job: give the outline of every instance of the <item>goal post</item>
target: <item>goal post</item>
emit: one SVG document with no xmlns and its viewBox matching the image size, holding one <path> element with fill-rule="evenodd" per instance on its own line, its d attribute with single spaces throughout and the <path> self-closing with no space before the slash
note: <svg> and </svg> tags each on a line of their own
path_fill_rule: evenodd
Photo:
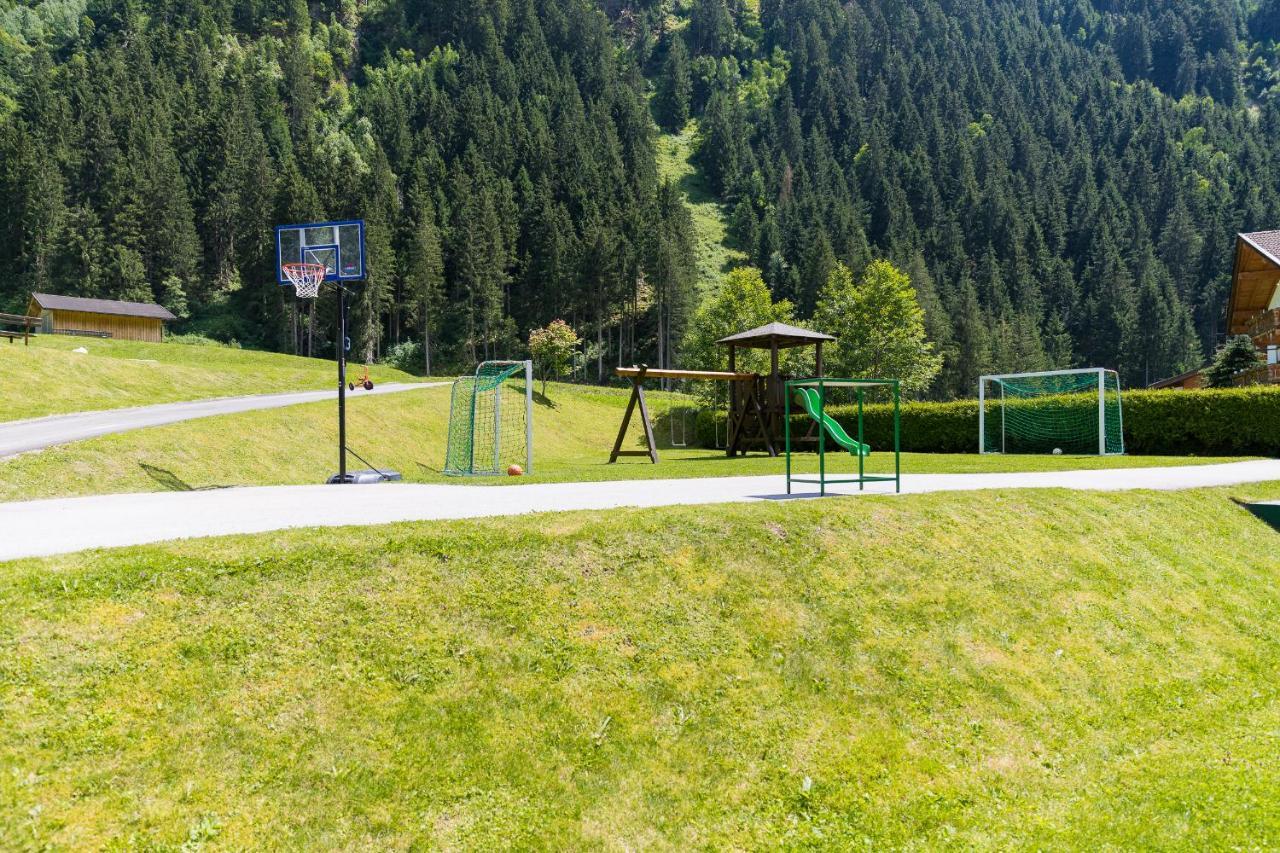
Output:
<svg viewBox="0 0 1280 853">
<path fill-rule="evenodd" d="M 1118 373 L 1104 368 L 1083 368 L 1079 369 L 981 376 L 978 389 L 979 453 L 1064 453 L 1082 455 L 1115 455 L 1124 453 L 1122 402 Z"/>
<path fill-rule="evenodd" d="M 525 474 L 532 473 L 533 447 L 533 361 L 487 361 L 480 364 L 473 375 L 455 379 L 452 388 L 444 473 L 455 476 L 492 476 L 506 473 L 509 466 L 520 465 Z"/>
</svg>

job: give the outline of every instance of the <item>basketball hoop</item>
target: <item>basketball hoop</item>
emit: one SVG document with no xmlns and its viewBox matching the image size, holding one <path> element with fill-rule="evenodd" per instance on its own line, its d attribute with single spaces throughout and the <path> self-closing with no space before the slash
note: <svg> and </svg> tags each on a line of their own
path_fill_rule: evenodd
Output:
<svg viewBox="0 0 1280 853">
<path fill-rule="evenodd" d="M 290 263 L 282 265 L 282 270 L 286 278 L 294 285 L 297 297 L 304 299 L 312 299 L 318 296 L 320 285 L 324 280 L 328 270 L 324 264 L 302 263 Z"/>
</svg>

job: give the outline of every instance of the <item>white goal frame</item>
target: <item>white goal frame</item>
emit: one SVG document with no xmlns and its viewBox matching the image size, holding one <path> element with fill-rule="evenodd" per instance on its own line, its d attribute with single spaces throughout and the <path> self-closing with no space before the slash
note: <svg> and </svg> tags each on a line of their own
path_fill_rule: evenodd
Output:
<svg viewBox="0 0 1280 853">
<path fill-rule="evenodd" d="M 1006 374 L 984 375 L 979 377 L 978 385 L 979 421 L 978 437 L 979 453 L 984 455 L 988 453 L 985 446 L 986 410 L 986 387 L 988 382 L 1001 382 L 1009 380 L 1055 376 L 1095 374 L 1097 382 L 1098 417 L 1098 455 L 1107 456 L 1106 431 L 1106 379 L 1108 374 L 1115 375 L 1117 392 L 1120 388 L 1118 373 L 1114 370 L 1103 368 L 1080 368 L 1072 369 Z M 1000 453 L 1004 453 L 1005 443 L 1005 410 L 1003 384 L 1001 384 L 1001 448 Z M 1120 433 L 1123 437 L 1123 407 L 1122 402 L 1118 406 L 1118 414 Z"/>
</svg>

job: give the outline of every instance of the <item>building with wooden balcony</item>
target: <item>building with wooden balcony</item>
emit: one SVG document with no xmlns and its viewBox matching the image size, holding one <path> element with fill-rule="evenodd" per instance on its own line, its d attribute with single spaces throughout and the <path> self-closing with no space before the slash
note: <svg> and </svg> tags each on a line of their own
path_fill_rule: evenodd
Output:
<svg viewBox="0 0 1280 853">
<path fill-rule="evenodd" d="M 1280 230 L 1237 234 L 1231 291 L 1227 308 L 1226 329 L 1229 336 L 1248 335 L 1265 357 L 1267 364 L 1236 377 L 1239 384 L 1280 383 Z M 1197 388 L 1206 385 L 1201 369 L 1152 383 L 1152 388 Z"/>
<path fill-rule="evenodd" d="M 1266 365 L 1241 378 L 1242 382 L 1280 382 L 1280 230 L 1269 231 L 1238 234 L 1237 239 L 1231 291 L 1227 312 L 1227 330 L 1229 335 L 1248 335 L 1266 357 Z"/>
</svg>

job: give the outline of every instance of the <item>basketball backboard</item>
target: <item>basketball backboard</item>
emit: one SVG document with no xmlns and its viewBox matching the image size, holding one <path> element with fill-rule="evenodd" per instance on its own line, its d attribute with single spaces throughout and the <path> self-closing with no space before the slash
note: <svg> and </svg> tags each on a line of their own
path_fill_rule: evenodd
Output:
<svg viewBox="0 0 1280 853">
<path fill-rule="evenodd" d="M 352 281 L 365 279 L 365 246 L 364 223 L 361 219 L 340 221 L 277 226 L 275 230 L 277 254 L 277 280 L 282 285 L 291 285 L 282 268 L 285 264 L 296 263 L 320 264 L 326 267 L 325 281 Z"/>
</svg>

